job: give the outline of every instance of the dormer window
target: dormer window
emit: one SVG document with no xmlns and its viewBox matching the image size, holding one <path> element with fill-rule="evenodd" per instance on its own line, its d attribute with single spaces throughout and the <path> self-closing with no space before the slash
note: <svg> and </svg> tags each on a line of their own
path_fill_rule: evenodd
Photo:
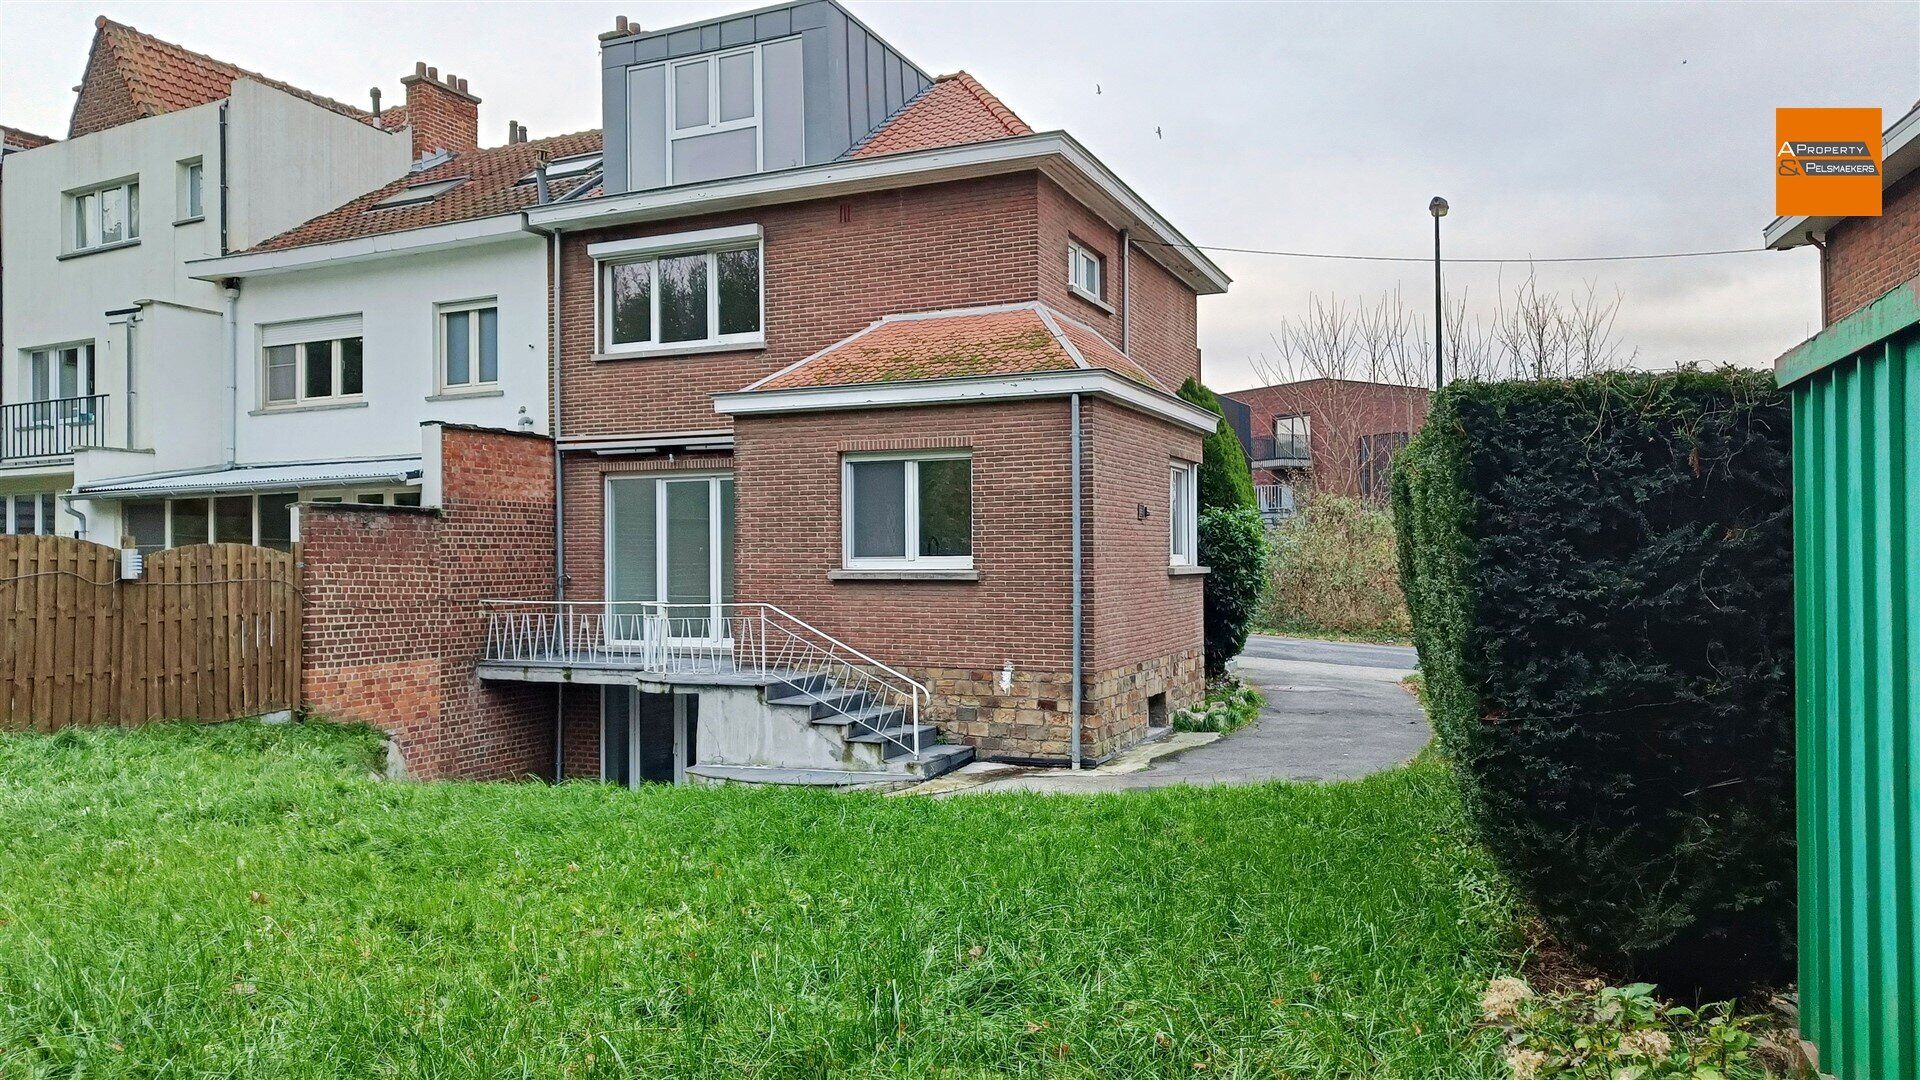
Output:
<svg viewBox="0 0 1920 1080">
<path fill-rule="evenodd" d="M 426 182 L 407 186 L 377 201 L 371 209 L 384 209 L 428 203 L 466 182 L 465 176 L 452 179 Z"/>
<path fill-rule="evenodd" d="M 697 174 L 726 175 L 752 172 L 760 170 L 758 124 L 759 108 L 758 47 L 748 48 L 670 64 L 669 95 L 670 141 L 676 181 Z"/>
</svg>

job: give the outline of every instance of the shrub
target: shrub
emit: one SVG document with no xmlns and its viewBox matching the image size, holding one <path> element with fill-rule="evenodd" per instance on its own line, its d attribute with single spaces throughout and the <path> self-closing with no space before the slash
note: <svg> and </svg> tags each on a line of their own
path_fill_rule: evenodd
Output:
<svg viewBox="0 0 1920 1080">
<path fill-rule="evenodd" d="M 1753 1030 L 1764 1023 L 1764 1017 L 1737 1013 L 1730 1003 L 1710 1004 L 1696 1009 L 1661 1001 L 1648 983 L 1617 987 L 1590 983 L 1578 989 L 1538 995 L 1520 979 L 1505 977 L 1492 980 L 1481 997 L 1483 1019 L 1502 1033 L 1506 1060 L 1515 1080 L 1558 1078 L 1564 1080 L 1765 1080 L 1770 1074 L 1756 1052 L 1759 1042 Z"/>
<path fill-rule="evenodd" d="M 1410 633 L 1410 623 L 1401 588 L 1392 515 L 1388 511 L 1350 497 L 1328 494 L 1314 496 L 1298 512 L 1271 530 L 1271 555 L 1268 588 L 1258 620 L 1261 626 L 1283 632 L 1404 640 Z"/>
<path fill-rule="evenodd" d="M 1202 509 L 1232 507 L 1258 508 L 1248 457 L 1236 433 L 1223 419 L 1203 442 L 1203 454 L 1199 475 L 1198 503 Z M 1197 380 L 1190 378 L 1180 387 L 1179 396 L 1191 403 L 1223 416 L 1223 411 L 1215 394 Z"/>
<path fill-rule="evenodd" d="M 1765 372 L 1685 372 L 1661 375 L 1612 374 L 1571 381 L 1453 385 L 1437 397 L 1431 418 L 1396 464 L 1393 487 L 1403 579 L 1437 733 L 1462 773 L 1470 809 L 1489 845 L 1560 937 L 1596 963 L 1702 989 L 1736 989 L 1790 972 L 1795 871 L 1789 426 L 1783 398 Z"/>
<path fill-rule="evenodd" d="M 1178 731 L 1229 734 L 1252 722 L 1258 715 L 1265 702 L 1264 696 L 1258 688 L 1235 676 L 1228 675 L 1209 683 L 1204 700 L 1193 707 L 1177 711 L 1172 718 L 1172 727 Z"/>
<path fill-rule="evenodd" d="M 1210 568 L 1204 584 L 1204 611 L 1205 665 L 1208 678 L 1217 678 L 1225 672 L 1226 662 L 1242 650 L 1253 622 L 1263 589 L 1267 554 L 1265 531 L 1259 512 L 1249 508 L 1213 508 L 1202 510 L 1198 522 L 1198 554 L 1202 564 Z"/>
</svg>

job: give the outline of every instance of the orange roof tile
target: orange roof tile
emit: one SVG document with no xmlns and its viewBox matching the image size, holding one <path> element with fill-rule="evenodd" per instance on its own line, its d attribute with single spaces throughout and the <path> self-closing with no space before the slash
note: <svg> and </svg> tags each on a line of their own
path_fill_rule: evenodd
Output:
<svg viewBox="0 0 1920 1080">
<path fill-rule="evenodd" d="M 1104 369 L 1163 392 L 1157 380 L 1091 329 L 1042 304 L 1030 302 L 1022 304 L 891 315 L 746 389 L 761 391 L 989 376 L 1011 376 L 1080 369 Z"/>
<path fill-rule="evenodd" d="M 534 171 L 543 152 L 553 161 L 601 151 L 601 132 L 595 130 L 475 150 L 430 168 L 408 174 L 255 246 L 249 252 L 273 251 L 403 231 L 517 212 L 536 203 L 536 184 L 520 182 Z M 385 208 L 376 204 L 411 187 L 456 179 L 464 181 L 428 202 Z M 551 182 L 553 196 L 567 195 L 582 183 L 597 182 L 600 170 L 596 169 Z"/>
<path fill-rule="evenodd" d="M 4 125 L 0 125 L 0 143 L 16 150 L 30 149 L 50 144 L 58 140 Z"/>
<path fill-rule="evenodd" d="M 965 71 L 942 76 L 846 154 L 849 158 L 870 157 L 1033 134 L 1030 127 Z"/>
<path fill-rule="evenodd" d="M 244 78 L 266 84 L 337 113 L 366 122 L 373 118 L 365 111 L 176 45 L 101 16 L 96 19 L 96 32 L 90 53 L 86 86 L 93 82 L 95 64 L 105 64 L 126 88 L 123 107 L 83 109 L 77 101 L 69 138 L 142 118 L 206 104 L 228 96 L 235 79 Z"/>
</svg>

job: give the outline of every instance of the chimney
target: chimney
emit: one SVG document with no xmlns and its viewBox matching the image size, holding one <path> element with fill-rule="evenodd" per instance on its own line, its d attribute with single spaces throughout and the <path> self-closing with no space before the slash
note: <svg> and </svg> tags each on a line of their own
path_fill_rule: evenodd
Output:
<svg viewBox="0 0 1920 1080">
<path fill-rule="evenodd" d="M 376 129 L 381 127 L 381 90 L 378 86 L 370 88 L 371 114 L 373 118 L 373 125 Z"/>
<path fill-rule="evenodd" d="M 407 117 L 412 129 L 412 152 L 415 160 L 443 150 L 457 154 L 469 152 L 478 147 L 478 98 L 468 91 L 466 81 L 449 73 L 442 79 L 437 68 L 418 62 L 413 73 L 400 80 L 405 88 Z"/>
</svg>

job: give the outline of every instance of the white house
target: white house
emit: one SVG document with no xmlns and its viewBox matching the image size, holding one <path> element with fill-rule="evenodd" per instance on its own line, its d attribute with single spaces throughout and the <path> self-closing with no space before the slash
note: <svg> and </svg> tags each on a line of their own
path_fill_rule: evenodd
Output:
<svg viewBox="0 0 1920 1080">
<path fill-rule="evenodd" d="M 120 531 L 115 509 L 66 497 L 78 477 L 103 471 L 188 469 L 219 461 L 230 453 L 228 374 L 220 363 L 225 301 L 219 285 L 190 277 L 187 262 L 256 244 L 405 171 L 413 156 L 408 130 L 384 130 L 370 114 L 186 50 L 100 18 L 67 139 L 7 155 L 1 260 L 7 268 L 0 376 L 0 484 L 8 532 L 74 533 L 112 544 Z"/>
</svg>

